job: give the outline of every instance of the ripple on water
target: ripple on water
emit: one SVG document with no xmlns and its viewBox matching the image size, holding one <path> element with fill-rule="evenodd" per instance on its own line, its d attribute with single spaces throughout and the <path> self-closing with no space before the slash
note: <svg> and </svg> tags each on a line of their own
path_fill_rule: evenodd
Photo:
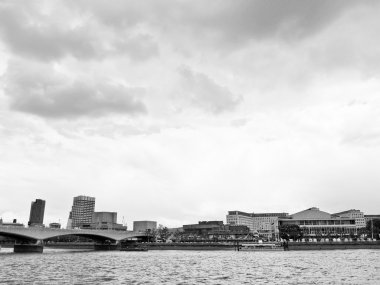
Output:
<svg viewBox="0 0 380 285">
<path fill-rule="evenodd" d="M 11 284 L 253 284 L 352 284 L 380 284 L 380 250 L 311 251 L 265 252 L 204 251 L 160 251 L 138 252 L 84 252 L 46 249 L 44 254 L 13 254 L 9 249 L 3 249 L 0 253 L 0 283 Z"/>
</svg>

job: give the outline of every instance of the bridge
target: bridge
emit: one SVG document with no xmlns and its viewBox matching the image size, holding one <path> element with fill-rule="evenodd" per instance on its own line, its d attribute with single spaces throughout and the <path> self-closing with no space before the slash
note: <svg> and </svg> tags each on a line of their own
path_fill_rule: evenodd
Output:
<svg viewBox="0 0 380 285">
<path fill-rule="evenodd" d="M 146 234 L 140 232 L 128 231 L 103 230 L 89 229 L 57 229 L 38 227 L 28 227 L 0 226 L 0 236 L 12 238 L 25 246 L 15 246 L 15 252 L 21 247 L 22 252 L 28 251 L 29 247 L 34 252 L 33 248 L 38 248 L 39 252 L 42 252 L 43 246 L 43 242 L 52 238 L 72 235 L 89 238 L 100 244 L 104 244 L 106 242 L 109 244 L 119 245 L 120 241 L 135 238 L 141 238 L 146 236 Z"/>
</svg>

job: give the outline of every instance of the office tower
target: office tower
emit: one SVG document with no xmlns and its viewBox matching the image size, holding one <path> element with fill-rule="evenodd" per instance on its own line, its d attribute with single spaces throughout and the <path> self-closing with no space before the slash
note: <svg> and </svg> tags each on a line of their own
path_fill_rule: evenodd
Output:
<svg viewBox="0 0 380 285">
<path fill-rule="evenodd" d="M 73 202 L 73 204 L 71 212 L 72 228 L 83 227 L 89 227 L 92 221 L 92 216 L 94 212 L 95 206 L 95 198 L 93 197 L 84 196 L 80 196 L 74 197 Z"/>
<path fill-rule="evenodd" d="M 44 215 L 45 207 L 45 201 L 40 199 L 36 199 L 36 201 L 32 202 L 31 205 L 30 216 L 28 224 L 30 226 L 34 226 L 38 225 L 42 226 L 43 224 Z"/>
</svg>

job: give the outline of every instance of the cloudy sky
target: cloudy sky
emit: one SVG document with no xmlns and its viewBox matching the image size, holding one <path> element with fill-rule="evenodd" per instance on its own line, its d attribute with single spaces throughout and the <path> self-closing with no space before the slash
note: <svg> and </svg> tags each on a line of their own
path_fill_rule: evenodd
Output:
<svg viewBox="0 0 380 285">
<path fill-rule="evenodd" d="M 118 211 L 119 223 L 123 218 L 130 228 L 133 220 L 151 219 L 170 227 L 206 220 L 224 220 L 228 210 L 255 212 L 283 211 L 293 213 L 314 206 L 330 213 L 355 208 L 369 214 L 380 214 L 380 26 L 378 1 L 302 1 L 286 0 L 258 1 L 234 0 L 205 2 L 201 0 L 181 1 L 118 1 L 13 1 L 1 0 L 0 5 L 0 217 L 8 221 L 14 217 L 27 224 L 31 201 L 39 197 L 46 200 L 45 223 L 56 221 L 66 224 L 74 195 L 96 196 L 96 211 Z"/>
</svg>

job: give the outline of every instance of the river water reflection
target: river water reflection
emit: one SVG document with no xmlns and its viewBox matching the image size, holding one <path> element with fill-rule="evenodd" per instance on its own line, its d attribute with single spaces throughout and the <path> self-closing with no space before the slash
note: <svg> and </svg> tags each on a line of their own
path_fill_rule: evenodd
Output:
<svg viewBox="0 0 380 285">
<path fill-rule="evenodd" d="M 0 253 L 0 284 L 380 284 L 380 250 L 356 250 L 310 251 L 262 252 L 208 251 L 160 251 L 138 252 L 111 252 L 77 251 L 45 249 L 44 254 L 14 254 L 11 249 L 2 249 Z"/>
</svg>

